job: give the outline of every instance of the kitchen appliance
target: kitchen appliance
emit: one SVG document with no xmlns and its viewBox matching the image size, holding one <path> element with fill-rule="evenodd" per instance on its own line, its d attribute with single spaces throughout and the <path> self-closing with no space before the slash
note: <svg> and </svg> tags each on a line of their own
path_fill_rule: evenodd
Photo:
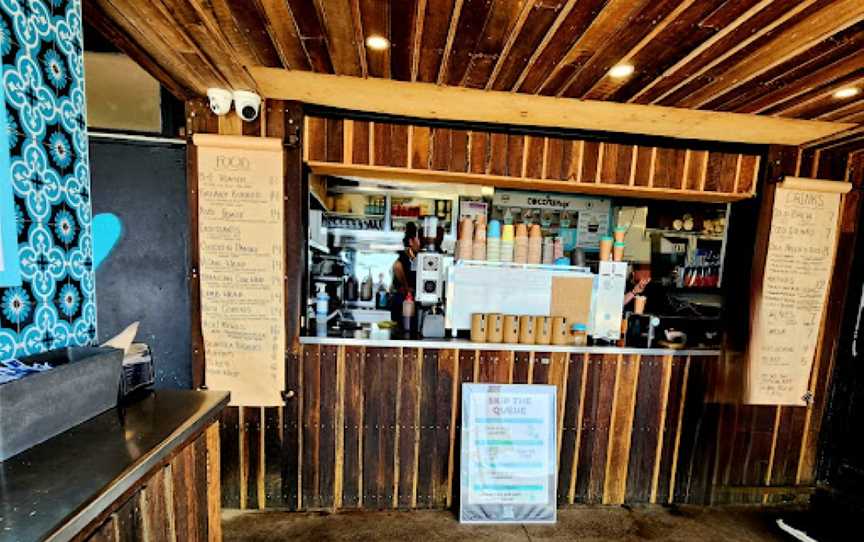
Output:
<svg viewBox="0 0 864 542">
<path fill-rule="evenodd" d="M 419 306 L 418 315 L 418 325 L 421 335 L 428 338 L 443 338 L 445 334 L 445 323 L 443 311 L 441 307 L 444 301 L 444 280 L 445 275 L 444 254 L 437 251 L 436 244 L 438 221 L 436 217 L 424 217 L 423 227 L 424 249 L 416 255 L 416 301 Z"/>
<path fill-rule="evenodd" d="M 590 335 L 596 340 L 618 341 L 621 337 L 621 328 L 623 301 L 626 288 L 627 262 L 600 261 L 593 291 L 594 299 L 592 313 L 592 323 Z"/>
<path fill-rule="evenodd" d="M 445 325 L 443 311 L 439 310 L 444 301 L 444 254 L 428 251 L 421 251 L 416 258 L 416 301 L 419 306 L 418 317 L 418 323 L 421 335 L 430 338 L 443 338 L 445 334 Z"/>
<path fill-rule="evenodd" d="M 418 323 L 421 335 L 426 338 L 445 338 L 445 321 L 444 316 L 437 304 L 425 309 L 421 309 L 418 319 Z"/>
<path fill-rule="evenodd" d="M 654 315 L 629 313 L 627 319 L 626 345 L 629 347 L 650 348 L 653 346 L 656 336 L 656 330 L 660 323 L 660 319 Z"/>
<path fill-rule="evenodd" d="M 436 252 L 420 251 L 416 257 L 416 301 L 423 305 L 433 305 L 442 303 L 444 295 L 444 255 Z"/>
</svg>

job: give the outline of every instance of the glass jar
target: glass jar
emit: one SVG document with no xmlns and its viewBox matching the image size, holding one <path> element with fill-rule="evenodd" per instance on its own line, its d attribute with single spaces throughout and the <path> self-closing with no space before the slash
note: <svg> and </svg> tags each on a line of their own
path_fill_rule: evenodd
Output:
<svg viewBox="0 0 864 542">
<path fill-rule="evenodd" d="M 571 330 L 572 344 L 575 346 L 587 346 L 587 325 L 580 323 L 575 323 L 571 326 Z"/>
</svg>

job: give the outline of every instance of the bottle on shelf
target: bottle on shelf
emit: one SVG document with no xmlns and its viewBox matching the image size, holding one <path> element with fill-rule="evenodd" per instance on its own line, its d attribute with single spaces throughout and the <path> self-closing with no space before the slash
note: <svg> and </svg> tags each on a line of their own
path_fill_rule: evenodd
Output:
<svg viewBox="0 0 864 542">
<path fill-rule="evenodd" d="M 389 295 L 384 285 L 383 273 L 379 275 L 379 279 L 376 290 L 376 309 L 382 310 L 386 310 L 389 305 Z"/>
<path fill-rule="evenodd" d="M 345 301 L 356 301 L 358 298 L 358 286 L 357 281 L 353 274 L 350 274 L 347 279 L 345 285 Z"/>
<path fill-rule="evenodd" d="M 360 297 L 362 301 L 371 301 L 373 297 L 373 281 L 371 269 L 370 269 L 367 277 L 363 279 L 360 289 Z"/>
<path fill-rule="evenodd" d="M 411 292 L 408 292 L 402 304 L 402 323 L 404 331 L 410 334 L 412 326 L 412 322 L 415 311 L 415 303 Z"/>
</svg>

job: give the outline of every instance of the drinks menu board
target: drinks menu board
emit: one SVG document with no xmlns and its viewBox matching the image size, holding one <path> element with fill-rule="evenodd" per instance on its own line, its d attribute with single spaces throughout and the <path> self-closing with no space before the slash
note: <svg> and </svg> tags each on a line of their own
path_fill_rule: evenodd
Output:
<svg viewBox="0 0 864 542">
<path fill-rule="evenodd" d="M 250 406 L 277 406 L 283 404 L 285 338 L 284 323 L 283 152 L 280 139 L 196 134 L 193 140 L 197 148 L 201 312 L 205 357 L 205 383 L 210 389 L 231 391 L 231 405 Z"/>
<path fill-rule="evenodd" d="M 841 194 L 849 189 L 848 183 L 788 178 L 776 188 L 761 294 L 756 303 L 749 353 L 748 403 L 772 405 L 805 405 L 810 373 L 822 320 L 834 258 Z"/>
</svg>

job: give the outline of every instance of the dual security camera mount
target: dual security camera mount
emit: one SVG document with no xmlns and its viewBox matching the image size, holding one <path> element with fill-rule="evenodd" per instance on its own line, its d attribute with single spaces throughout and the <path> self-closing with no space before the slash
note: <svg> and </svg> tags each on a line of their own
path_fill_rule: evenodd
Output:
<svg viewBox="0 0 864 542">
<path fill-rule="evenodd" d="M 249 122 L 255 120 L 258 116 L 261 104 L 261 97 L 256 93 L 249 91 L 237 90 L 233 91 L 219 88 L 208 88 L 207 94 L 211 111 L 215 114 L 220 116 L 225 115 L 230 111 L 232 102 L 235 104 L 235 108 L 238 115 L 243 121 Z"/>
</svg>

